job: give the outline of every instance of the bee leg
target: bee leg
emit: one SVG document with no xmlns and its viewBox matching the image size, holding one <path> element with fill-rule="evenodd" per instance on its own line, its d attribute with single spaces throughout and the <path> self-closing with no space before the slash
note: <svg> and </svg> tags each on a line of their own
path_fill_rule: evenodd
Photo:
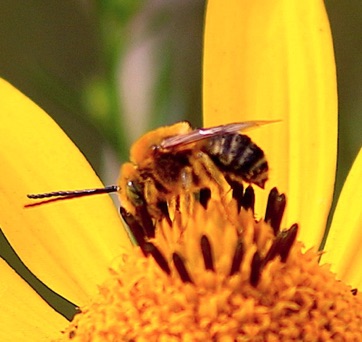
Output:
<svg viewBox="0 0 362 342">
<path fill-rule="evenodd" d="M 167 202 L 165 201 L 158 201 L 157 204 L 157 208 L 161 211 L 161 215 L 165 218 L 169 225 L 172 226 L 172 222 L 170 216 Z"/>
<path fill-rule="evenodd" d="M 144 248 L 146 241 L 146 236 L 143 228 L 139 223 L 137 219 L 123 207 L 120 207 L 120 213 L 123 219 L 127 225 L 129 229 L 129 231 L 131 235 L 131 241 L 140 247 L 144 255 L 146 256 L 147 254 L 146 250 Z"/>
<path fill-rule="evenodd" d="M 201 152 L 197 154 L 198 163 L 193 163 L 198 166 L 194 172 L 199 176 L 201 180 L 202 187 L 206 187 L 210 189 L 212 194 L 216 191 L 223 199 L 230 194 L 230 185 L 226 180 L 224 174 L 220 170 L 209 157 L 206 153 Z"/>
<path fill-rule="evenodd" d="M 238 211 L 239 213 L 242 206 L 243 206 L 244 192 L 244 187 L 242 183 L 231 179 L 230 177 L 226 177 L 226 179 L 230 186 L 232 190 L 232 196 L 236 202 Z"/>
<path fill-rule="evenodd" d="M 144 230 L 147 237 L 147 238 L 151 238 L 155 237 L 155 229 L 153 221 L 151 216 L 149 212 L 148 211 L 146 202 L 145 202 L 141 205 L 139 205 L 135 207 L 136 216 L 141 224 Z"/>
<path fill-rule="evenodd" d="M 181 211 L 187 213 L 191 213 L 191 209 L 193 204 L 194 197 L 193 196 L 193 191 L 195 188 L 195 177 L 194 170 L 190 167 L 185 167 L 181 172 L 181 182 L 183 190 L 183 192 L 180 197 L 179 200 L 179 207 Z"/>
<path fill-rule="evenodd" d="M 139 180 L 133 179 L 129 179 L 126 184 L 125 192 L 126 196 L 125 203 L 132 208 L 132 212 L 137 221 L 139 222 L 144 231 L 146 238 L 154 238 L 155 230 L 153 222 L 152 217 L 148 209 L 148 203 L 145 197 L 145 191 L 142 184 Z"/>
</svg>

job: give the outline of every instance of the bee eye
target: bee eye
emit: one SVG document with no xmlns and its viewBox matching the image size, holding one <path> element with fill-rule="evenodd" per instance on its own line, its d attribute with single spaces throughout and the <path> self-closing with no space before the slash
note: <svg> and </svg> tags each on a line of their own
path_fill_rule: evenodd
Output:
<svg viewBox="0 0 362 342">
<path fill-rule="evenodd" d="M 144 198 L 142 192 L 142 190 L 139 185 L 133 181 L 128 181 L 127 184 L 126 188 L 126 192 L 127 196 L 131 202 L 135 205 L 140 205 L 144 204 Z"/>
</svg>

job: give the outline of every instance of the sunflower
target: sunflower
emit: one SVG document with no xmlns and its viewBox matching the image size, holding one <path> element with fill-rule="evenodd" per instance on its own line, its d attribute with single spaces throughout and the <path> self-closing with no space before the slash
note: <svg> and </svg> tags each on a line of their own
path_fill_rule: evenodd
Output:
<svg viewBox="0 0 362 342">
<path fill-rule="evenodd" d="M 216 192 L 203 194 L 193 202 L 191 214 L 187 215 L 170 203 L 170 223 L 162 221 L 157 224 L 155 238 L 137 247 L 132 246 L 115 209 L 108 197 L 90 197 L 70 202 L 58 201 L 40 206 L 27 207 L 25 194 L 60 189 L 102 186 L 80 153 L 50 118 L 37 106 L 5 81 L 0 81 L 0 129 L 4 145 L 0 156 L 3 169 L 0 185 L 1 227 L 10 243 L 33 273 L 51 288 L 80 307 L 80 312 L 71 323 L 51 308 L 4 262 L 0 262 L 2 310 L 0 336 L 2 341 L 80 340 L 85 341 L 164 341 L 305 340 L 358 340 L 362 333 L 361 297 L 355 287 L 360 287 L 357 229 L 361 227 L 361 212 L 356 194 L 362 193 L 360 182 L 362 155 L 358 156 L 342 191 L 322 257 L 317 250 L 323 236 L 333 191 L 336 151 L 337 96 L 333 52 L 328 22 L 322 1 L 287 1 L 261 2 L 231 1 L 227 3 L 210 0 L 208 4 L 206 22 L 203 90 L 205 126 L 227 122 L 272 118 L 281 122 L 251 132 L 253 138 L 265 151 L 271 166 L 269 188 L 263 192 L 248 188 L 244 190 L 234 184 L 231 192 L 225 189 L 223 198 Z M 290 199 L 282 222 L 286 197 L 274 189 L 275 184 Z M 261 218 L 264 204 L 268 202 L 265 221 Z M 337 277 L 329 270 L 329 262 Z"/>
</svg>

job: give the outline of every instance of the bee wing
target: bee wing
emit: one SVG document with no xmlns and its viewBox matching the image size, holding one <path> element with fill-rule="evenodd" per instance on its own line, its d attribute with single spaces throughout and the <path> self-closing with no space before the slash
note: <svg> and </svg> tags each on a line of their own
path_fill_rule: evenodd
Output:
<svg viewBox="0 0 362 342">
<path fill-rule="evenodd" d="M 161 142 L 160 147 L 166 149 L 176 147 L 181 145 L 185 145 L 215 136 L 221 134 L 234 133 L 246 130 L 246 129 L 271 123 L 279 121 L 277 120 L 273 120 L 268 121 L 264 120 L 265 121 L 249 121 L 234 123 L 206 128 L 196 129 L 188 133 L 180 135 L 173 136 L 165 139 Z"/>
</svg>

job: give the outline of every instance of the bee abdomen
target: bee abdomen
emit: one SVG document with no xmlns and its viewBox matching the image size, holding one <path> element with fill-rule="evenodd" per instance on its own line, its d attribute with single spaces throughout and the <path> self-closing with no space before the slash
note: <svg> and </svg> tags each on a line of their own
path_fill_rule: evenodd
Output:
<svg viewBox="0 0 362 342">
<path fill-rule="evenodd" d="M 264 184 L 268 177 L 268 165 L 264 153 L 248 136 L 239 134 L 225 134 L 210 138 L 203 147 L 202 150 L 209 155 L 209 156 L 220 170 L 224 172 L 230 173 L 242 178 L 245 182 L 253 183 L 264 188 Z"/>
</svg>

